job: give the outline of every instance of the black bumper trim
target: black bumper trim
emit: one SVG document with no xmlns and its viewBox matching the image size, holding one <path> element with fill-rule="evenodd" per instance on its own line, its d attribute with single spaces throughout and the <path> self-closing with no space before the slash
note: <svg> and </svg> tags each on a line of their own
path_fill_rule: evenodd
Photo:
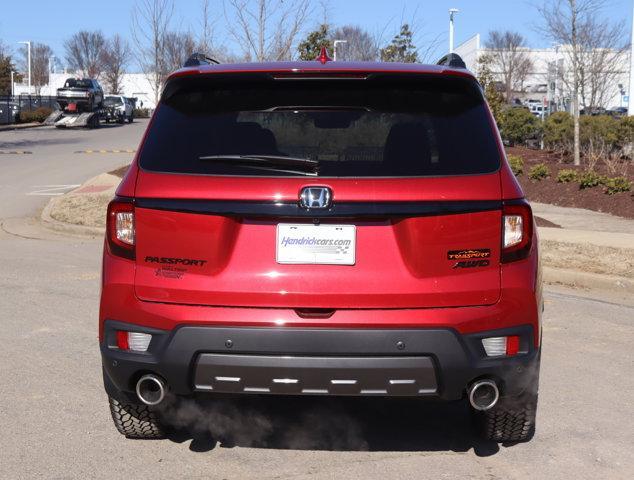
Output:
<svg viewBox="0 0 634 480">
<path fill-rule="evenodd" d="M 527 325 L 463 336 L 451 329 L 359 329 L 220 327 L 182 326 L 170 332 L 151 329 L 109 320 L 105 325 L 105 340 L 101 348 L 107 390 L 114 396 L 119 392 L 133 392 L 136 380 L 144 373 L 153 372 L 163 377 L 172 392 L 183 396 L 196 392 L 196 364 L 202 354 L 216 354 L 235 359 L 239 356 L 259 356 L 268 357 L 285 356 L 329 358 L 385 358 L 387 364 L 393 358 L 427 358 L 433 363 L 437 389 L 434 396 L 447 400 L 462 398 L 467 385 L 477 378 L 492 377 L 499 381 L 503 394 L 517 395 L 533 384 L 539 365 L 538 350 L 534 348 L 532 327 Z M 486 358 L 481 343 L 482 336 L 520 335 L 522 354 L 511 357 Z M 150 331 L 154 335 L 148 352 L 141 354 L 120 351 L 113 347 L 112 339 L 116 330 Z"/>
</svg>

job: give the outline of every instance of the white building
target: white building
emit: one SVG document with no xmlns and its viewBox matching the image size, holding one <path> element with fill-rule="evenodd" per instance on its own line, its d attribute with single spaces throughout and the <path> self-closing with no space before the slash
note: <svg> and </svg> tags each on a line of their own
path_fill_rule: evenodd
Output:
<svg viewBox="0 0 634 480">
<path fill-rule="evenodd" d="M 565 110 L 569 108 L 570 100 L 570 92 L 562 80 L 562 76 L 556 72 L 571 72 L 567 67 L 568 49 L 564 46 L 542 49 L 526 49 L 533 67 L 527 76 L 520 91 L 514 92 L 516 98 L 524 102 L 529 100 L 538 101 L 546 105 L 550 104 L 553 110 Z M 613 80 L 607 85 L 602 107 L 609 109 L 619 107 L 627 107 L 629 91 L 629 52 L 625 51 L 616 57 Z M 469 70 L 477 73 L 479 57 L 491 51 L 482 46 L 479 33 L 472 37 L 453 50 L 463 58 Z M 496 75 L 501 77 L 500 72 L 492 72 Z"/>
<path fill-rule="evenodd" d="M 137 107 L 148 108 L 152 109 L 155 108 L 154 93 L 150 82 L 145 74 L 139 73 L 125 73 L 122 78 L 122 91 L 124 96 L 137 98 Z M 75 74 L 63 73 L 51 73 L 49 79 L 49 84 L 41 87 L 37 93 L 44 96 L 55 96 L 57 89 L 63 86 L 67 78 L 73 77 Z M 28 86 L 24 84 L 14 84 L 14 95 L 28 94 Z M 104 93 L 109 94 L 104 84 L 100 82 L 104 89 Z M 32 92 L 36 94 L 35 87 L 32 87 Z"/>
</svg>

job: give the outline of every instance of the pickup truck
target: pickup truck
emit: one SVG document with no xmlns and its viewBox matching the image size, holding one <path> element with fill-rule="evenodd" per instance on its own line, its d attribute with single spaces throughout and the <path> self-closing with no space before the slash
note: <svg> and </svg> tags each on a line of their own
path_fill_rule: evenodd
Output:
<svg viewBox="0 0 634 480">
<path fill-rule="evenodd" d="M 91 112 L 96 110 L 102 107 L 104 98 L 103 90 L 97 80 L 91 79 L 84 79 L 70 78 L 66 80 L 63 88 L 57 89 L 57 100 L 62 110 L 70 109 L 73 110 Z"/>
</svg>

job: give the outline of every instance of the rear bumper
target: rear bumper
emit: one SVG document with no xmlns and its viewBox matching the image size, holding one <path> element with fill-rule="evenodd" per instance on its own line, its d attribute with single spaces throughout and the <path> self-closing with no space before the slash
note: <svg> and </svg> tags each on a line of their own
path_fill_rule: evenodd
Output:
<svg viewBox="0 0 634 480">
<path fill-rule="evenodd" d="M 489 377 L 498 380 L 503 395 L 512 396 L 519 395 L 536 381 L 539 367 L 539 353 L 530 324 L 470 334 L 461 334 L 450 328 L 400 329 L 371 329 L 181 326 L 171 331 L 159 330 L 114 321 L 106 320 L 101 348 L 106 390 L 113 397 L 133 396 L 135 383 L 141 375 L 151 372 L 162 377 L 172 392 L 183 396 L 200 392 L 239 393 L 416 396 L 455 400 L 463 397 L 466 387 L 477 378 Z M 481 344 L 483 336 L 520 335 L 520 354 L 510 357 L 487 358 Z M 134 330 L 154 334 L 148 353 L 130 353 L 116 350 L 115 330 Z"/>
</svg>

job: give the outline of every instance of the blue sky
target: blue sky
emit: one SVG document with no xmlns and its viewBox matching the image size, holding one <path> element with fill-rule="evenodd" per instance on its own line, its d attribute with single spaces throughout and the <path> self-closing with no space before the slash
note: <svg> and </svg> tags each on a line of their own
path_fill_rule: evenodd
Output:
<svg viewBox="0 0 634 480">
<path fill-rule="evenodd" d="M 550 44 L 532 28 L 541 21 L 534 6 L 542 0 L 417 0 L 330 0 L 329 20 L 335 25 L 352 24 L 361 26 L 373 33 L 381 32 L 386 41 L 393 35 L 402 19 L 407 20 L 415 17 L 420 31 L 419 42 L 439 37 L 442 43 L 437 53 L 442 54 L 447 47 L 448 8 L 453 7 L 460 9 L 456 22 L 456 46 L 478 32 L 485 36 L 490 29 L 508 29 L 520 32 L 527 38 L 530 46 L 545 47 Z M 82 2 L 63 0 L 2 0 L 0 8 L 0 40 L 15 51 L 20 47 L 15 43 L 25 39 L 49 44 L 57 56 L 64 57 L 63 41 L 75 31 L 82 29 L 92 30 L 100 28 L 107 36 L 117 33 L 130 38 L 130 12 L 135 0 L 109 0 L 105 2 Z M 175 0 L 176 10 L 174 17 L 175 28 L 196 30 L 199 25 L 197 17 L 201 4 L 200 0 Z M 623 20 L 629 33 L 632 23 L 632 5 L 634 0 L 609 0 L 604 15 L 616 20 Z M 211 5 L 218 18 L 216 39 L 231 49 L 236 49 L 223 27 L 222 0 L 212 0 Z M 315 25 L 322 19 L 319 5 L 308 26 Z M 70 20 L 65 12 L 83 12 L 84 14 L 75 13 Z"/>
</svg>

